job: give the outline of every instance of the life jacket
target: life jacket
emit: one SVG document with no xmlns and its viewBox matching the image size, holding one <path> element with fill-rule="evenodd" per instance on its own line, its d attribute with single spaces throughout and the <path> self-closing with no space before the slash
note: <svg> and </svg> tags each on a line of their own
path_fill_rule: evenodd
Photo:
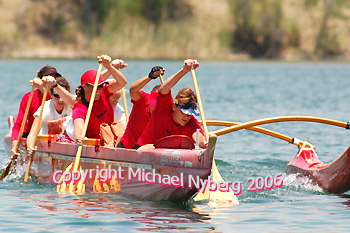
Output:
<svg viewBox="0 0 350 233">
<path fill-rule="evenodd" d="M 100 131 L 101 145 L 109 147 L 116 147 L 120 141 L 121 138 L 125 131 L 123 127 L 118 123 L 117 122 L 113 122 L 110 126 L 106 123 L 102 123 L 100 126 Z"/>
</svg>

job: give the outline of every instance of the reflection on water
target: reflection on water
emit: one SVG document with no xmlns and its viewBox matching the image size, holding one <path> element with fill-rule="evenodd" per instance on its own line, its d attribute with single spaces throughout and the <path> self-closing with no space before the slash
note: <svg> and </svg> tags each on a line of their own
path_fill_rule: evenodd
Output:
<svg viewBox="0 0 350 233">
<path fill-rule="evenodd" d="M 82 196 L 63 196 L 55 193 L 49 194 L 31 194 L 17 193 L 24 198 L 33 202 L 41 209 L 49 211 L 48 215 L 60 218 L 64 216 L 71 220 L 82 218 L 89 220 L 97 227 L 100 222 L 115 224 L 125 221 L 131 221 L 139 223 L 135 226 L 129 222 L 131 228 L 142 231 L 163 231 L 176 230 L 187 231 L 191 230 L 200 231 L 207 231 L 215 229 L 215 226 L 211 224 L 211 220 L 209 214 L 198 208 L 194 204 L 180 205 L 169 203 L 161 203 L 141 201 L 113 194 L 90 194 Z"/>
<path fill-rule="evenodd" d="M 337 194 L 339 195 L 335 195 L 341 198 L 348 199 L 346 201 L 342 201 L 341 203 L 348 207 L 350 207 L 350 194 Z"/>
</svg>

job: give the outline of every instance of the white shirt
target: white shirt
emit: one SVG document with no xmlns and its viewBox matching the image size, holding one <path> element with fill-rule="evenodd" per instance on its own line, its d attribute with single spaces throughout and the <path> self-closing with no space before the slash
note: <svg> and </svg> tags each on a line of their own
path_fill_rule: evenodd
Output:
<svg viewBox="0 0 350 233">
<path fill-rule="evenodd" d="M 42 117 L 42 119 L 44 123 L 43 126 L 40 131 L 39 134 L 48 134 L 48 127 L 47 123 L 48 121 L 66 117 L 72 114 L 72 109 L 67 105 L 66 104 L 61 114 L 59 114 L 56 110 L 54 106 L 54 102 L 52 99 L 45 102 Z M 35 117 L 40 115 L 41 107 L 41 105 L 35 113 L 34 112 L 34 117 Z"/>
<path fill-rule="evenodd" d="M 126 120 L 126 117 L 124 108 L 118 103 L 117 103 L 116 107 L 114 109 L 114 122 L 119 122 L 123 120 Z"/>
</svg>

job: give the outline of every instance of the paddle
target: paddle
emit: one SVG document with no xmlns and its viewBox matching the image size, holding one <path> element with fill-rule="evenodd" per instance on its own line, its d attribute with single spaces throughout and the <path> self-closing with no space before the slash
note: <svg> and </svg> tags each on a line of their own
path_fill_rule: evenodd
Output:
<svg viewBox="0 0 350 233">
<path fill-rule="evenodd" d="M 129 117 L 127 105 L 126 96 L 124 86 L 121 90 L 122 99 L 125 112 L 126 118 L 126 123 L 128 123 Z M 120 71 L 121 69 L 119 68 L 118 70 Z"/>
<path fill-rule="evenodd" d="M 162 74 L 159 75 L 161 83 L 163 84 L 164 83 L 164 79 L 162 75 Z"/>
<path fill-rule="evenodd" d="M 63 175 L 62 175 L 57 186 L 56 190 L 61 193 L 65 193 L 67 192 L 67 188 L 68 186 L 68 191 L 72 194 L 76 195 L 83 194 L 85 191 L 85 184 L 84 184 L 82 179 L 80 179 L 76 182 L 74 182 L 72 178 L 69 185 L 65 182 L 63 182 Z M 91 95 L 88 109 L 86 117 L 82 134 L 82 138 L 85 138 L 86 133 L 91 113 L 97 88 L 99 79 L 103 65 L 100 62 L 97 74 L 95 80 L 93 90 Z M 81 161 L 80 161 L 82 149 L 82 145 L 79 145 L 74 161 L 69 165 L 65 171 L 65 173 L 67 172 L 73 176 L 73 174 L 77 174 L 73 171 L 78 171 L 80 174 L 80 178 L 83 178 L 82 174 Z"/>
<path fill-rule="evenodd" d="M 29 99 L 27 103 L 27 104 L 24 115 L 21 125 L 20 131 L 18 137 L 18 138 L 15 149 L 16 152 L 11 159 L 10 163 L 7 165 L 5 169 L 0 176 L 0 180 L 2 180 L 11 172 L 12 172 L 13 167 L 16 165 L 17 159 L 18 153 L 17 155 L 20 146 L 21 140 L 24 130 L 25 124 L 26 124 L 29 111 L 35 87 L 33 85 L 32 87 Z"/>
<path fill-rule="evenodd" d="M 126 98 L 124 86 L 121 90 L 122 99 L 125 112 L 126 119 L 126 123 L 128 123 L 129 117 L 128 111 Z"/>
<path fill-rule="evenodd" d="M 217 130 L 210 133 L 212 133 L 217 135 L 221 135 L 236 131 L 254 126 L 265 124 L 280 122 L 291 121 L 300 121 L 313 122 L 327 124 L 344 128 L 349 129 L 349 127 L 348 123 L 324 118 L 313 117 L 309 116 L 282 116 L 280 117 L 275 117 L 256 120 L 244 123 L 234 126 L 226 127 L 228 128 Z"/>
<path fill-rule="evenodd" d="M 44 106 L 46 99 L 49 87 L 47 82 L 45 87 L 45 91 L 43 97 L 41 105 L 41 108 L 39 117 L 39 121 L 37 126 L 35 130 L 35 135 L 32 147 L 34 148 L 35 147 L 37 138 L 41 128 L 41 123 Z M 34 155 L 31 155 L 29 159 L 27 169 L 23 180 L 24 182 L 28 181 L 29 175 L 30 170 Z"/>
<path fill-rule="evenodd" d="M 229 192 L 222 192 L 217 190 L 215 191 L 209 191 L 208 186 L 206 186 L 204 193 L 200 192 L 198 193 L 194 199 L 195 201 L 199 201 L 205 199 L 209 199 L 217 201 L 228 201 L 234 204 L 239 204 L 237 197 L 234 194 L 231 188 L 230 188 Z M 202 121 L 206 140 L 208 141 L 209 135 L 205 118 L 198 86 L 196 77 L 194 69 L 191 69 L 191 72 L 194 86 L 197 98 L 198 107 L 200 112 L 200 114 Z M 223 179 L 220 174 L 216 166 L 216 164 L 214 159 L 213 157 L 212 166 L 212 175 L 213 179 L 218 185 L 219 181 L 223 181 Z"/>
</svg>

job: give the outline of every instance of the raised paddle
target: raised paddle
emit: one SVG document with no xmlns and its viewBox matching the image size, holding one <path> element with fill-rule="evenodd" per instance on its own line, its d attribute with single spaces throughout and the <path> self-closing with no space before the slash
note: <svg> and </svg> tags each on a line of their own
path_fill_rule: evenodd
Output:
<svg viewBox="0 0 350 233">
<path fill-rule="evenodd" d="M 34 148 L 35 147 L 37 138 L 41 128 L 41 123 L 44 106 L 46 99 L 49 87 L 47 82 L 45 89 L 45 90 L 41 104 L 41 108 L 39 117 L 39 121 L 37 126 L 35 130 L 35 135 L 32 147 Z M 27 169 L 23 180 L 24 182 L 28 181 L 29 175 L 30 170 L 34 155 L 31 155 L 29 159 Z M 28 144 L 27 146 L 29 146 Z"/>
<path fill-rule="evenodd" d="M 122 89 L 121 87 L 121 92 L 123 104 L 125 112 L 126 119 L 126 123 L 128 123 L 129 119 L 129 117 L 127 105 L 126 96 L 124 86 Z"/>
<path fill-rule="evenodd" d="M 78 174 L 80 175 L 80 179 L 76 182 L 74 182 L 72 178 L 70 181 L 70 185 L 63 181 L 63 175 L 62 175 L 56 188 L 57 192 L 61 193 L 65 193 L 69 191 L 72 194 L 76 195 L 83 194 L 85 191 L 85 184 L 83 181 L 82 177 L 81 159 L 82 145 L 79 145 L 74 161 L 69 165 L 63 174 L 68 173 L 73 177 L 74 174 Z M 86 117 L 82 134 L 82 138 L 85 138 L 86 133 L 91 113 L 94 101 L 97 88 L 99 79 L 102 69 L 102 63 L 100 63 L 99 66 L 97 74 L 95 80 L 93 90 L 91 95 L 88 109 Z"/>
<path fill-rule="evenodd" d="M 162 74 L 159 75 L 161 83 L 163 84 L 164 83 L 164 79 L 162 75 Z"/>
<path fill-rule="evenodd" d="M 291 121 L 298 121 L 313 122 L 327 124 L 344 128 L 349 129 L 349 127 L 348 123 L 329 119 L 316 117 L 308 116 L 282 116 L 278 117 L 266 118 L 264 119 L 256 120 L 244 123 L 234 126 L 232 126 L 222 129 L 211 132 L 212 133 L 217 135 L 221 135 L 247 128 L 254 126 L 272 123 Z"/>
<path fill-rule="evenodd" d="M 194 199 L 195 201 L 199 201 L 204 199 L 208 199 L 216 201 L 227 201 L 232 203 L 233 204 L 239 204 L 237 197 L 236 197 L 231 189 L 230 188 L 228 192 L 222 192 L 217 190 L 215 191 L 209 191 L 208 186 L 207 184 L 205 191 L 204 189 L 204 193 L 200 192 L 198 193 Z M 200 114 L 202 121 L 206 140 L 208 141 L 209 135 L 205 118 L 198 86 L 196 77 L 194 69 L 191 69 L 191 72 L 194 86 L 197 98 L 198 107 L 200 112 Z M 212 168 L 212 175 L 213 179 L 218 185 L 220 181 L 224 181 L 220 174 L 216 166 L 216 164 L 214 159 L 213 157 Z"/>
<path fill-rule="evenodd" d="M 10 163 L 7 165 L 5 169 L 0 176 L 0 180 L 2 180 L 11 172 L 12 172 L 13 167 L 16 165 L 17 159 L 17 158 L 19 151 L 18 151 L 20 146 L 21 140 L 24 130 L 25 124 L 26 124 L 30 106 L 35 88 L 32 85 L 32 87 L 29 99 L 27 103 L 27 104 L 24 115 L 21 125 L 20 131 L 18 137 L 18 138 L 15 149 L 16 152 L 11 159 Z"/>
<path fill-rule="evenodd" d="M 126 96 L 124 87 L 122 87 L 121 90 L 121 94 L 124 108 L 125 112 L 126 119 L 126 123 L 128 123 L 129 117 L 127 105 Z M 118 70 L 120 71 L 121 69 L 119 68 Z"/>
</svg>

